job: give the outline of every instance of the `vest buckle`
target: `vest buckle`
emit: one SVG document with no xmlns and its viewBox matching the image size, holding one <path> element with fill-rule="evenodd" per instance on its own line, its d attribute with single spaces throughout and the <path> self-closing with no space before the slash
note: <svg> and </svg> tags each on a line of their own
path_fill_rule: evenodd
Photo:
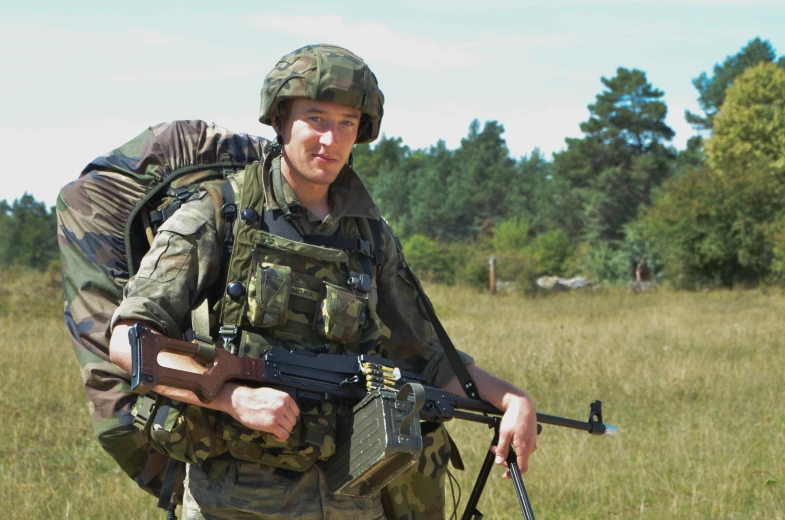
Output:
<svg viewBox="0 0 785 520">
<path fill-rule="evenodd" d="M 357 291 L 363 293 L 367 293 L 371 292 L 371 277 L 367 274 L 354 272 L 352 271 L 347 282 L 348 286 Z"/>
</svg>

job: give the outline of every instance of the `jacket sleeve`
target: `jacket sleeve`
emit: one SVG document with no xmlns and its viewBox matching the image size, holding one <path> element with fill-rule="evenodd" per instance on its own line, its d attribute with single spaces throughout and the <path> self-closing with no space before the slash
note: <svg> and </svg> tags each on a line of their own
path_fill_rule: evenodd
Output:
<svg viewBox="0 0 785 520">
<path fill-rule="evenodd" d="M 430 385 L 442 387 L 454 377 L 454 372 L 431 323 L 426 316 L 418 291 L 418 282 L 406 263 L 400 242 L 385 221 L 383 231 L 385 260 L 378 277 L 378 315 L 391 332 L 390 339 L 384 342 L 380 352 L 386 357 L 395 361 L 399 368 L 424 375 Z M 472 357 L 463 352 L 457 351 L 465 366 L 474 363 Z"/>
<path fill-rule="evenodd" d="M 191 200 L 174 213 L 161 227 L 155 237 L 151 248 L 142 260 L 138 271 L 125 287 L 123 300 L 113 315 L 112 326 L 120 319 L 143 320 L 169 337 L 180 338 L 191 311 L 204 291 L 217 281 L 220 270 L 221 245 L 216 231 L 213 201 L 208 195 Z"/>
</svg>

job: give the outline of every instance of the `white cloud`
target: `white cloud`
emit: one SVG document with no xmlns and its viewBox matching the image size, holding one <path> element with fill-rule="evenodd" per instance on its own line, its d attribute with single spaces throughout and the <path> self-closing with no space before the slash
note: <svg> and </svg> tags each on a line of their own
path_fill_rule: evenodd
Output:
<svg viewBox="0 0 785 520">
<path fill-rule="evenodd" d="M 259 65 L 217 64 L 206 67 L 195 68 L 188 63 L 175 67 L 166 67 L 159 65 L 147 68 L 136 73 L 124 70 L 103 74 L 95 78 L 87 78 L 83 83 L 107 83 L 129 85 L 155 84 L 160 86 L 182 84 L 192 84 L 196 81 L 201 82 L 217 82 L 250 78 L 259 75 Z"/>
<path fill-rule="evenodd" d="M 144 29 L 132 29 L 127 33 L 133 41 L 150 46 L 170 46 L 182 42 L 181 38 L 176 38 L 171 35 L 159 31 L 155 31 Z"/>
<path fill-rule="evenodd" d="M 473 59 L 471 49 L 472 45 L 463 42 L 431 40 L 417 35 L 396 31 L 388 26 L 376 23 L 346 24 L 341 16 L 294 16 L 266 15 L 252 20 L 250 25 L 267 33 L 276 33 L 307 38 L 313 43 L 332 43 L 344 46 L 349 49 L 362 49 L 362 58 L 375 64 L 386 64 L 421 72 L 434 71 L 438 69 L 459 69 L 472 67 L 477 60 Z"/>
</svg>

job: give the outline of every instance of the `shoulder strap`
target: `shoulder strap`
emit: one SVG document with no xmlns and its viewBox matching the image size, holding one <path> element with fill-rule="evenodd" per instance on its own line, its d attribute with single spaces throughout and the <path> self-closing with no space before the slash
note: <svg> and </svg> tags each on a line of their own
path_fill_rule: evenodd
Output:
<svg viewBox="0 0 785 520">
<path fill-rule="evenodd" d="M 365 219 L 370 228 L 374 247 L 374 262 L 378 267 L 385 263 L 385 258 L 383 250 L 382 235 L 382 224 L 381 219 Z"/>
<path fill-rule="evenodd" d="M 233 246 L 233 226 L 237 216 L 237 205 L 235 201 L 235 193 L 232 184 L 227 180 L 220 184 L 223 200 L 220 211 L 220 215 L 223 220 L 224 226 L 224 240 L 225 250 L 227 254 L 231 254 Z"/>
<path fill-rule="evenodd" d="M 287 219 L 283 211 L 278 209 L 265 208 L 263 213 L 262 230 L 274 235 L 294 241 L 299 242 L 304 242 L 303 238 L 300 234 L 291 224 Z"/>
<path fill-rule="evenodd" d="M 415 285 L 421 299 L 427 317 L 431 322 L 453 370 L 467 396 L 474 399 L 481 399 L 476 385 L 464 364 L 461 360 L 456 348 L 452 342 L 437 316 L 429 298 L 425 293 L 421 285 L 420 281 L 406 264 L 406 268 L 412 276 L 415 281 Z"/>
<path fill-rule="evenodd" d="M 233 244 L 233 225 L 236 215 L 235 193 L 234 188 L 229 180 L 218 183 L 220 190 L 216 190 L 214 183 L 206 183 L 203 187 L 210 195 L 215 206 L 216 214 L 216 227 L 219 237 L 224 244 L 224 255 L 231 255 Z M 198 304 L 191 311 L 191 340 L 195 340 L 200 346 L 197 356 L 201 361 L 211 361 L 214 357 L 215 346 L 210 334 L 210 326 L 209 311 L 210 303 L 209 298 L 205 295 Z"/>
</svg>

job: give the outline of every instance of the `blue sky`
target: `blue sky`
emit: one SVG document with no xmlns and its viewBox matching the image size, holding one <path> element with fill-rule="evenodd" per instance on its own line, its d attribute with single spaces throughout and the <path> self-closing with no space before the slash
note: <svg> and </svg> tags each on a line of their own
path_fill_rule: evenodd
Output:
<svg viewBox="0 0 785 520">
<path fill-rule="evenodd" d="M 176 119 L 204 119 L 231 129 L 271 137 L 270 129 L 258 123 L 259 90 L 265 74 L 283 54 L 308 43 L 327 42 L 345 46 L 366 59 L 376 73 L 387 100 L 382 130 L 414 148 L 428 147 L 442 138 L 451 149 L 457 147 L 473 119 L 500 121 L 512 155 L 517 158 L 538 147 L 548 154 L 564 148 L 564 138 L 581 136 L 578 125 L 588 117 L 587 106 L 602 89 L 601 76 L 612 77 L 619 66 L 642 69 L 654 86 L 664 91 L 669 110 L 668 123 L 677 132 L 673 144 L 680 149 L 693 132 L 683 118 L 684 110 L 698 110 L 692 79 L 758 36 L 771 42 L 781 56 L 785 53 L 785 0 L 600 1 L 532 0 L 340 2 L 341 7 L 327 8 L 325 2 L 175 1 L 123 3 L 86 1 L 76 3 L 36 2 L 0 7 L 0 147 L 8 173 L 0 186 L 0 198 L 11 202 L 27 192 L 52 205 L 61 186 L 77 176 L 85 164 L 156 123 Z"/>
</svg>

